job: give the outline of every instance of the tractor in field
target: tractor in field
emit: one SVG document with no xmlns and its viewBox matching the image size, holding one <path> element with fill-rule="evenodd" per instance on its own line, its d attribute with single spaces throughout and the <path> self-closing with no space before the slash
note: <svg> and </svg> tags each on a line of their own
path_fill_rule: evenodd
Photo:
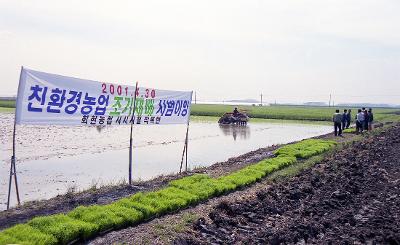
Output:
<svg viewBox="0 0 400 245">
<path fill-rule="evenodd" d="M 248 120 L 249 122 L 249 117 L 248 117 L 246 112 L 242 111 L 242 112 L 237 111 L 237 108 L 234 109 L 236 110 L 232 113 L 225 113 L 218 121 L 219 124 L 230 125 L 228 124 L 241 125 L 247 125 Z"/>
</svg>

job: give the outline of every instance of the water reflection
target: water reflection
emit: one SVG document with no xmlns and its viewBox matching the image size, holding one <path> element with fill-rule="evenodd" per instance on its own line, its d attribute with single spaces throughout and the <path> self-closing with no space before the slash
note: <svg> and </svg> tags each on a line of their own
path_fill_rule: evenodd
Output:
<svg viewBox="0 0 400 245">
<path fill-rule="evenodd" d="M 250 138 L 250 127 L 246 125 L 226 125 L 220 124 L 219 126 L 221 130 L 225 136 L 229 136 L 232 135 L 234 140 L 236 141 L 236 140 L 239 135 L 239 139 L 244 140 L 246 140 Z"/>
<path fill-rule="evenodd" d="M 19 125 L 17 132 L 17 166 L 20 189 L 25 201 L 41 199 L 47 199 L 66 192 L 71 185 L 80 190 L 90 188 L 94 182 L 107 184 L 114 183 L 126 178 L 128 169 L 128 154 L 130 127 L 126 126 L 107 127 L 99 129 L 91 127 L 33 126 Z M 188 168 L 205 167 L 257 149 L 275 144 L 282 144 L 323 134 L 331 131 L 331 126 L 292 124 L 252 123 L 248 126 L 230 125 L 219 125 L 213 121 L 194 121 L 190 123 Z M 166 125 L 164 126 L 142 126 L 133 128 L 134 141 L 133 164 L 133 180 L 146 180 L 162 174 L 177 173 L 179 169 L 186 130 L 186 125 Z M 9 157 L 12 152 L 12 137 L 13 115 L 0 114 L 0 170 L 0 210 L 5 209 L 8 188 L 9 168 Z M 10 204 L 15 205 L 15 198 Z"/>
</svg>

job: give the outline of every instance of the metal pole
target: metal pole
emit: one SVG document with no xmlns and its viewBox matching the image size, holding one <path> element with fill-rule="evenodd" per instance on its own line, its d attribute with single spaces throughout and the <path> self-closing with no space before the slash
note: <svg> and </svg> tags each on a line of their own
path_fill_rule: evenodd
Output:
<svg viewBox="0 0 400 245">
<path fill-rule="evenodd" d="M 9 209 L 10 203 L 11 188 L 12 176 L 14 176 L 16 191 L 18 205 L 20 205 L 20 200 L 18 184 L 17 178 L 16 163 L 15 150 L 16 146 L 15 142 L 16 134 L 16 120 L 18 109 L 18 97 L 20 93 L 20 85 L 22 76 L 23 68 L 22 66 L 21 69 L 20 76 L 19 80 L 17 97 L 16 102 L 16 106 L 14 119 L 13 136 L 13 142 L 11 162 L 10 171 L 9 186 L 8 197 L 7 206 L 7 210 Z"/>
<path fill-rule="evenodd" d="M 132 183 L 132 160 L 133 142 L 133 128 L 134 120 L 131 120 L 130 137 L 129 157 L 129 185 L 133 184 Z M 133 108 L 132 119 L 134 119 L 135 112 L 136 108 L 136 101 L 138 86 L 138 82 L 136 82 L 134 98 L 133 104 Z"/>
</svg>

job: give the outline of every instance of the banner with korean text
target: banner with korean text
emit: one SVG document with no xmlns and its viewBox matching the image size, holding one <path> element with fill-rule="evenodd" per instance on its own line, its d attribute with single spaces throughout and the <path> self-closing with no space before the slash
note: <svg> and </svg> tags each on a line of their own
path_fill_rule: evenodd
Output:
<svg viewBox="0 0 400 245">
<path fill-rule="evenodd" d="M 134 86 L 120 85 L 75 78 L 41 72 L 23 68 L 21 72 L 17 98 L 16 123 L 21 124 L 72 125 L 127 125 L 131 124 L 140 125 L 173 124 L 185 124 L 189 121 L 192 92 L 162 90 L 150 88 L 138 87 L 136 91 Z M 133 114 L 135 93 L 136 93 L 136 108 Z"/>
</svg>

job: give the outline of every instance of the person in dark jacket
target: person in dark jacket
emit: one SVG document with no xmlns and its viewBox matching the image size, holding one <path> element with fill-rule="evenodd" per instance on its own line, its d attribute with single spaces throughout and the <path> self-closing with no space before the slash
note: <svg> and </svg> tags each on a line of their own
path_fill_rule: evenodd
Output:
<svg viewBox="0 0 400 245">
<path fill-rule="evenodd" d="M 350 127 L 351 121 L 351 109 L 349 109 L 347 114 L 346 117 L 346 129 Z"/>
<path fill-rule="evenodd" d="M 365 108 L 363 108 L 364 118 L 363 128 L 364 130 L 368 130 L 369 121 L 369 117 L 368 112 Z"/>
<path fill-rule="evenodd" d="M 343 131 L 345 129 L 347 121 L 347 109 L 344 109 L 344 111 L 342 115 L 342 127 L 341 127 Z"/>
<path fill-rule="evenodd" d="M 373 120 L 374 120 L 372 110 L 372 108 L 369 108 L 368 113 L 368 130 L 372 130 Z"/>
<path fill-rule="evenodd" d="M 332 120 L 334 124 L 334 130 L 335 136 L 341 136 L 342 134 L 341 124 L 342 122 L 342 114 L 338 111 L 340 110 L 336 110 L 336 111 L 333 116 L 332 119 Z"/>
</svg>

